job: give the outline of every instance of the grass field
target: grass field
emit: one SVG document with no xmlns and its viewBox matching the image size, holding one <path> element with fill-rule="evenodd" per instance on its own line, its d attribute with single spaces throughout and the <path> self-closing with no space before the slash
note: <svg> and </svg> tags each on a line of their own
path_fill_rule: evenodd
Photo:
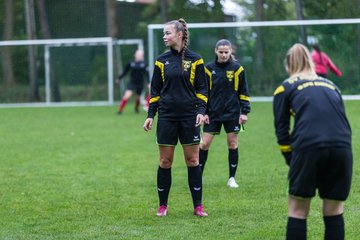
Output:
<svg viewBox="0 0 360 240">
<path fill-rule="evenodd" d="M 149 134 L 143 131 L 142 126 L 146 116 L 144 111 L 135 115 L 130 104 L 121 116 L 115 115 L 116 107 L 31 108 L 0 109 L 0 239 L 185 239 L 284 239 L 287 214 L 287 168 L 278 149 L 274 134 L 272 110 L 272 103 L 252 103 L 252 110 L 245 132 L 239 134 L 239 153 L 240 159 L 237 175 L 239 189 L 230 189 L 226 187 L 228 174 L 226 141 L 224 132 L 214 140 L 204 175 L 203 203 L 209 214 L 209 218 L 199 218 L 192 215 L 192 204 L 187 182 L 187 173 L 180 145 L 176 150 L 173 172 L 173 182 L 169 200 L 169 215 L 163 219 L 155 216 L 158 203 L 156 188 L 156 174 L 158 163 L 158 151 L 155 141 L 155 127 Z M 346 205 L 345 215 L 347 239 L 359 239 L 360 229 L 360 167 L 358 162 L 360 154 L 360 101 L 347 101 L 346 106 L 353 133 L 354 173 L 351 193 Z M 308 239 L 323 239 L 323 228 L 320 200 L 315 197 L 308 222 Z"/>
</svg>

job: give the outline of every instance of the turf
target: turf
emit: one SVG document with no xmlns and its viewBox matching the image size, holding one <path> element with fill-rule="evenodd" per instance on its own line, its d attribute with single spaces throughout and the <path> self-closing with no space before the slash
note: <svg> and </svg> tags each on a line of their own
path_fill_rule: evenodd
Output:
<svg viewBox="0 0 360 240">
<path fill-rule="evenodd" d="M 156 188 L 156 174 L 158 163 L 158 151 L 155 141 L 155 127 L 149 134 L 143 131 L 142 126 L 146 116 L 145 112 L 134 113 L 130 104 L 123 115 L 116 115 L 116 107 L 26 108 L 0 109 L 0 239 L 205 239 L 284 239 L 287 214 L 287 168 L 279 152 L 274 135 L 272 108 L 271 103 L 253 103 L 246 130 L 239 134 L 239 151 L 240 159 L 237 175 L 238 189 L 230 189 L 226 187 L 228 174 L 226 141 L 224 133 L 216 137 L 209 153 L 209 158 L 204 174 L 203 202 L 209 214 L 209 218 L 198 218 L 192 215 L 192 206 L 190 194 L 187 184 L 187 172 L 183 158 L 181 146 L 177 146 L 173 170 L 173 181 L 169 201 L 169 215 L 163 219 L 155 216 L 158 203 Z M 346 235 L 348 239 L 356 239 L 360 233 L 360 185 L 358 160 L 360 153 L 360 115 L 358 101 L 347 101 L 346 106 L 348 115 L 353 131 L 354 170 L 352 190 L 345 207 Z M 320 200 L 315 197 L 308 222 L 308 239 L 323 239 L 323 228 Z"/>
</svg>

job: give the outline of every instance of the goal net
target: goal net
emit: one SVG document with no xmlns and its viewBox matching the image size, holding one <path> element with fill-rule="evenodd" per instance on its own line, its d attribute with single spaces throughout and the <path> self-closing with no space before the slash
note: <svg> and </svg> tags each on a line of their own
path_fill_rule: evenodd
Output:
<svg viewBox="0 0 360 240">
<path fill-rule="evenodd" d="M 72 106 L 87 105 L 112 105 L 116 99 L 120 98 L 121 93 L 123 90 L 123 85 L 118 86 L 114 84 L 114 79 L 122 70 L 123 62 L 133 58 L 133 54 L 136 49 L 144 49 L 143 42 L 141 39 L 131 39 L 115 40 L 108 37 L 103 38 L 54 39 L 42 40 L 34 40 L 4 41 L 0 42 L 0 49 L 11 52 L 13 65 L 16 70 L 15 79 L 14 83 L 7 83 L 4 79 L 0 92 L 0 106 L 46 106 L 61 106 L 68 105 Z M 35 64 L 35 84 L 29 75 L 29 52 L 31 47 L 36 66 Z M 38 95 L 34 100 L 34 94 Z"/>
<path fill-rule="evenodd" d="M 287 51 L 294 43 L 301 42 L 309 46 L 309 51 L 313 43 L 318 43 L 322 49 L 342 72 L 344 76 L 338 77 L 329 70 L 328 78 L 337 84 L 341 89 L 346 98 L 355 99 L 359 99 L 360 89 L 360 19 L 337 19 L 333 20 L 319 20 L 285 21 L 251 22 L 205 23 L 188 23 L 190 34 L 190 49 L 201 54 L 206 63 L 215 59 L 214 47 L 216 42 L 220 39 L 224 38 L 228 39 L 232 42 L 235 55 L 238 60 L 245 68 L 250 91 L 252 99 L 265 100 L 270 100 L 274 90 L 287 76 L 284 67 L 283 61 Z M 148 26 L 149 58 L 149 68 L 153 69 L 155 57 L 166 50 L 162 40 L 163 34 L 163 25 L 159 24 L 153 24 Z M 302 38 L 301 32 L 305 32 L 306 36 Z"/>
</svg>

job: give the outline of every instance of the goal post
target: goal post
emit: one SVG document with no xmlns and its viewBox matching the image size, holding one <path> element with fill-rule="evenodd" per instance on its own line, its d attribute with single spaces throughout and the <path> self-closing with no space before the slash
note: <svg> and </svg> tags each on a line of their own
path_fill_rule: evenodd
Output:
<svg viewBox="0 0 360 240">
<path fill-rule="evenodd" d="M 142 39 L 114 39 L 110 37 L 100 37 L 98 38 L 78 38 L 56 39 L 19 40 L 11 41 L 0 41 L 0 47 L 33 46 L 43 46 L 44 52 L 44 89 L 45 101 L 37 103 L 1 103 L 0 106 L 4 107 L 8 106 L 12 107 L 17 106 L 69 106 L 96 105 L 114 105 L 114 48 L 123 45 L 134 45 L 139 49 L 144 49 L 144 44 Z M 100 46 L 105 47 L 104 53 L 106 60 L 107 93 L 107 99 L 102 101 L 72 101 L 52 102 L 51 89 L 51 71 L 54 71 L 51 68 L 50 60 L 54 58 L 51 53 L 51 48 L 68 47 L 91 47 L 93 46 Z"/>
</svg>

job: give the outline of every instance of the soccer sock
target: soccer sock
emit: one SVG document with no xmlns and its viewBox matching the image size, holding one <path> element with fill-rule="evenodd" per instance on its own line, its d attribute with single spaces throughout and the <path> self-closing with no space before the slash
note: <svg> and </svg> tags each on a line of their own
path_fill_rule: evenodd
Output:
<svg viewBox="0 0 360 240">
<path fill-rule="evenodd" d="M 194 208 L 197 206 L 201 205 L 202 201 L 202 178 L 201 169 L 199 165 L 195 167 L 188 167 L 188 183 L 191 193 L 193 201 Z"/>
<path fill-rule="evenodd" d="M 307 219 L 301 219 L 290 217 L 288 217 L 287 227 L 286 232 L 286 240 L 306 240 L 307 231 L 306 220 Z"/>
<path fill-rule="evenodd" d="M 338 215 L 332 216 L 325 216 L 323 217 L 325 225 L 325 240 L 339 240 L 344 239 L 345 235 L 344 226 L 344 219 L 342 214 Z"/>
<path fill-rule="evenodd" d="M 199 152 L 199 163 L 201 170 L 202 174 L 204 172 L 204 168 L 208 157 L 208 150 L 204 150 L 200 149 Z"/>
<path fill-rule="evenodd" d="M 236 172 L 238 164 L 238 148 L 234 149 L 229 149 L 228 152 L 229 171 L 229 177 L 235 177 Z"/>
<path fill-rule="evenodd" d="M 171 168 L 168 169 L 162 168 L 159 166 L 157 174 L 157 186 L 158 190 L 159 204 L 160 206 L 163 205 L 167 206 L 168 202 L 168 197 L 171 185 Z"/>
<path fill-rule="evenodd" d="M 127 100 L 123 98 L 120 103 L 119 108 L 119 112 L 122 112 L 126 105 L 128 101 L 129 100 Z"/>
<path fill-rule="evenodd" d="M 136 96 L 135 103 L 135 109 L 137 112 L 140 104 L 140 97 L 138 96 Z"/>
</svg>

